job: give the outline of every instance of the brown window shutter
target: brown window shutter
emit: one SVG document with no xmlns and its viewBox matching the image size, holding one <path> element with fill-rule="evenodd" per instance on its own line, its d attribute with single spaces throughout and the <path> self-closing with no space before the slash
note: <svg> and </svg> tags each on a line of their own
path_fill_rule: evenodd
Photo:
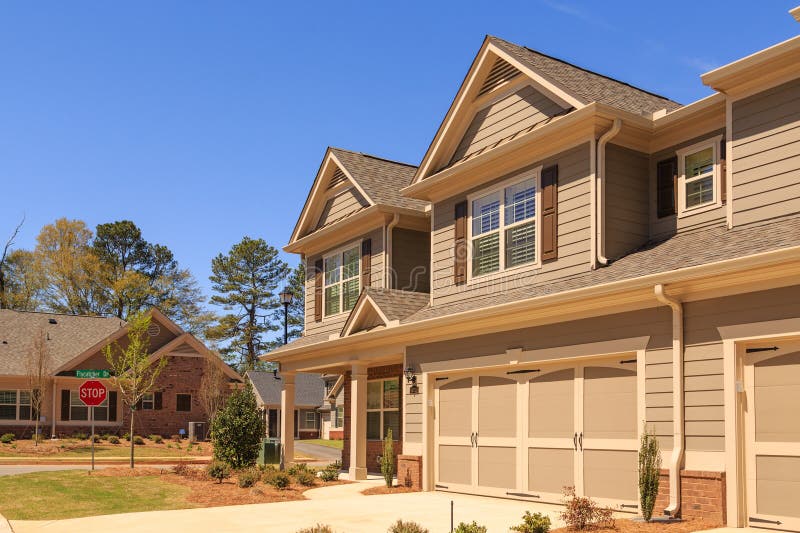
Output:
<svg viewBox="0 0 800 533">
<path fill-rule="evenodd" d="M 455 204 L 454 213 L 455 226 L 454 231 L 454 283 L 457 285 L 466 283 L 467 273 L 467 244 L 466 240 L 467 232 L 467 202 L 463 201 Z"/>
<path fill-rule="evenodd" d="M 370 286 L 371 282 L 371 239 L 366 239 L 362 241 L 361 248 L 361 284 L 362 288 Z"/>
<path fill-rule="evenodd" d="M 61 421 L 70 421 L 70 391 L 65 389 L 61 390 Z"/>
<path fill-rule="evenodd" d="M 109 391 L 108 396 L 108 421 L 112 421 L 112 422 L 117 420 L 117 391 Z"/>
<path fill-rule="evenodd" d="M 543 169 L 541 178 L 542 188 L 542 227 L 541 231 L 542 253 L 542 261 L 554 260 L 558 258 L 557 221 L 558 189 L 558 168 L 556 165 Z"/>
<path fill-rule="evenodd" d="M 135 410 L 142 410 L 143 408 L 143 401 L 141 398 L 136 402 L 135 406 Z"/>
<path fill-rule="evenodd" d="M 161 391 L 157 391 L 155 392 L 154 393 L 154 409 L 159 410 L 163 409 L 163 394 Z"/>
<path fill-rule="evenodd" d="M 727 192 L 726 157 L 726 141 L 724 137 L 723 137 L 720 143 L 720 156 L 719 160 L 720 182 L 720 196 L 722 203 L 726 202 L 727 198 Z"/>
<path fill-rule="evenodd" d="M 658 162 L 657 165 L 657 216 L 660 218 L 676 214 L 677 200 L 677 156 L 672 158 Z"/>
<path fill-rule="evenodd" d="M 315 262 L 314 273 L 314 281 L 315 285 L 314 298 L 314 320 L 318 322 L 322 321 L 323 313 L 323 259 L 319 259 Z"/>
</svg>

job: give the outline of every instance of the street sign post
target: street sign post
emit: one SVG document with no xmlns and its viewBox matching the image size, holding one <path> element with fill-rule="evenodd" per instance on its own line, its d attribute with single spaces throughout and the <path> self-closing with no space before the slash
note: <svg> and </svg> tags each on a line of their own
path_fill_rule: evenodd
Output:
<svg viewBox="0 0 800 533">
<path fill-rule="evenodd" d="M 104 384 L 96 380 L 86 380 L 79 388 L 79 399 L 90 409 L 91 429 L 91 469 L 94 470 L 95 464 L 95 443 L 94 408 L 104 402 L 107 396 L 107 390 Z"/>
</svg>

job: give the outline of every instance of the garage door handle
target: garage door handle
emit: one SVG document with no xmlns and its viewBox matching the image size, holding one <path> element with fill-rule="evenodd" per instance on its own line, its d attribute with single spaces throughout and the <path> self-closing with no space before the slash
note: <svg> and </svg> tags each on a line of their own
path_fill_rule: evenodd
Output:
<svg viewBox="0 0 800 533">
<path fill-rule="evenodd" d="M 471 435 L 471 447 L 475 447 L 476 443 L 475 432 L 472 432 Z"/>
<path fill-rule="evenodd" d="M 583 435 L 582 431 L 579 435 L 578 440 L 580 451 L 583 451 Z"/>
<path fill-rule="evenodd" d="M 578 447 L 577 440 L 578 436 L 576 431 L 574 434 L 573 441 L 575 451 L 577 451 Z"/>
</svg>

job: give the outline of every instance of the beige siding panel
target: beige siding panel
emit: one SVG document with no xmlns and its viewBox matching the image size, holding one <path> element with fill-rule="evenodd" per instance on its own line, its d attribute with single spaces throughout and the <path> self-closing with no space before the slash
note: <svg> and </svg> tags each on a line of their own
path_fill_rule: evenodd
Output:
<svg viewBox="0 0 800 533">
<path fill-rule="evenodd" d="M 733 103 L 733 201 L 734 225 L 747 224 L 800 212 L 800 157 L 798 153 L 800 144 L 800 80 L 795 80 Z"/>
<path fill-rule="evenodd" d="M 724 451 L 725 444 L 725 440 L 724 436 L 687 436 L 685 438 L 685 446 L 688 451 Z"/>
<path fill-rule="evenodd" d="M 685 392 L 685 404 L 687 409 L 691 407 L 702 406 L 716 406 L 724 404 L 724 392 L 721 390 L 712 390 L 710 391 L 689 391 Z"/>
<path fill-rule="evenodd" d="M 673 356 L 671 348 L 670 349 L 656 350 L 648 350 L 646 354 L 646 361 L 648 365 L 657 364 L 672 363 Z"/>
<path fill-rule="evenodd" d="M 664 421 L 669 422 L 673 420 L 672 415 L 672 407 L 648 407 L 646 410 L 646 420 L 649 422 L 660 422 Z"/>
<path fill-rule="evenodd" d="M 672 377 L 666 378 L 659 378 L 647 379 L 646 384 L 646 389 L 647 393 L 663 393 L 672 392 Z"/>
<path fill-rule="evenodd" d="M 510 135 L 535 124 L 562 111 L 561 107 L 537 91 L 531 86 L 526 86 L 508 95 L 503 97 L 479 111 L 468 128 L 453 155 L 451 163 L 456 161 L 467 155 L 488 147 Z"/>
<path fill-rule="evenodd" d="M 715 421 L 724 420 L 724 408 L 721 404 L 714 406 L 703 406 L 697 407 L 691 406 L 687 406 L 685 410 L 685 417 L 687 421 Z"/>
<path fill-rule="evenodd" d="M 687 436 L 708 437 L 708 436 L 717 437 L 717 436 L 721 437 L 725 435 L 724 421 L 715 421 L 711 420 L 699 421 L 691 421 L 687 420 L 685 423 L 685 432 Z"/>
<path fill-rule="evenodd" d="M 393 231 L 391 256 L 392 264 L 390 274 L 392 281 L 392 288 L 403 290 L 419 292 L 430 292 L 430 234 L 426 232 L 415 231 L 396 227 Z"/>
<path fill-rule="evenodd" d="M 684 376 L 691 376 L 718 375 L 723 373 L 723 359 L 708 359 L 710 360 L 692 361 L 687 361 L 684 365 Z"/>
<path fill-rule="evenodd" d="M 644 244 L 649 239 L 649 215 L 648 208 L 649 186 L 649 158 L 646 154 L 611 144 L 606 146 L 606 188 L 605 233 L 606 256 L 613 259 L 620 257 Z"/>
<path fill-rule="evenodd" d="M 646 404 L 647 408 L 666 407 L 672 408 L 672 393 L 646 393 Z"/>
<path fill-rule="evenodd" d="M 319 228 L 334 222 L 354 213 L 370 205 L 357 189 L 352 187 L 337 194 L 329 199 L 326 203 L 318 220 L 316 228 Z"/>
<path fill-rule="evenodd" d="M 684 386 L 686 391 L 695 391 L 718 390 L 723 388 L 723 375 L 712 375 L 710 376 L 688 376 L 684 378 Z"/>
<path fill-rule="evenodd" d="M 657 364 L 648 364 L 646 367 L 646 378 L 657 378 L 672 377 L 672 363 L 671 363 Z"/>
</svg>

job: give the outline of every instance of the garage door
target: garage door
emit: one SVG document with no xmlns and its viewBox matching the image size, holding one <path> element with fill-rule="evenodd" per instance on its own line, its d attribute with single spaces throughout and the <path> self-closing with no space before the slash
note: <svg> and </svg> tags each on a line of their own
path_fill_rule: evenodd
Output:
<svg viewBox="0 0 800 533">
<path fill-rule="evenodd" d="M 435 387 L 437 436 L 435 445 L 436 485 L 437 489 L 527 499 L 533 501 L 561 502 L 563 486 L 575 486 L 577 493 L 591 496 L 606 505 L 633 510 L 637 508 L 637 458 L 638 438 L 636 360 L 617 360 L 609 362 L 566 366 L 552 366 L 460 377 L 440 376 Z"/>
<path fill-rule="evenodd" d="M 744 366 L 746 389 L 745 415 L 748 518 L 751 526 L 784 530 L 800 531 L 800 344 L 796 343 L 773 347 L 749 347 Z"/>
</svg>

